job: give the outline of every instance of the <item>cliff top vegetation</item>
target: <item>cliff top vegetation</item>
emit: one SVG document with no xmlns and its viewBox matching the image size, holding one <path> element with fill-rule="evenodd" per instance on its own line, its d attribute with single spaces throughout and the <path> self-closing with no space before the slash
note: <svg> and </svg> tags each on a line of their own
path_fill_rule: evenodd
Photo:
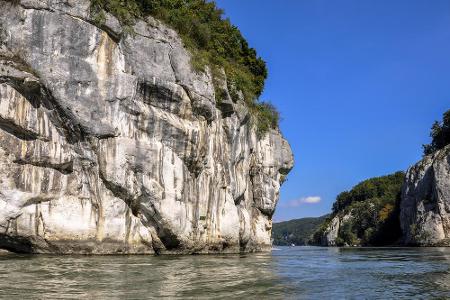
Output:
<svg viewBox="0 0 450 300">
<path fill-rule="evenodd" d="M 443 114 L 443 118 L 442 122 L 435 121 L 432 127 L 430 135 L 432 139 L 431 144 L 423 145 L 424 153 L 426 155 L 431 154 L 441 149 L 450 144 L 450 110 L 448 110 Z"/>
<path fill-rule="evenodd" d="M 362 202 L 371 199 L 378 199 L 382 201 L 392 199 L 396 197 L 401 187 L 405 175 L 404 172 L 397 172 L 393 174 L 385 176 L 373 178 L 363 181 L 355 186 L 349 191 L 345 191 L 339 194 L 334 202 L 332 210 L 334 214 L 344 210 L 356 202 Z"/>
<path fill-rule="evenodd" d="M 210 65 L 214 77 L 220 76 L 220 68 L 224 68 L 227 78 L 228 86 L 233 100 L 237 100 L 241 91 L 257 126 L 258 133 L 262 134 L 270 129 L 278 127 L 279 115 L 272 105 L 257 101 L 263 92 L 267 71 L 266 64 L 257 54 L 256 50 L 251 48 L 237 27 L 231 24 L 228 18 L 224 18 L 224 11 L 219 9 L 213 1 L 200 0 L 91 0 L 91 12 L 99 23 L 105 20 L 103 10 L 117 17 L 124 27 L 130 29 L 137 19 L 150 15 L 172 27 L 181 36 L 186 47 L 192 54 L 192 65 L 198 71 Z M 216 85 L 216 95 L 221 96 L 221 92 Z"/>
</svg>

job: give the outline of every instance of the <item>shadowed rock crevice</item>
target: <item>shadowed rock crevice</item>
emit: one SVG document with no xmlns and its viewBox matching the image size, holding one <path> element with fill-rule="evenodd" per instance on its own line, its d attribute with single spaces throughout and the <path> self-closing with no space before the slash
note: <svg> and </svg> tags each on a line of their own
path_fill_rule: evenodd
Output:
<svg viewBox="0 0 450 300">
<path fill-rule="evenodd" d="M 76 143 L 84 140 L 88 135 L 86 131 L 76 120 L 75 116 L 63 108 L 53 96 L 51 91 L 44 86 L 35 78 L 31 81 L 27 78 L 14 78 L 7 76 L 0 77 L 9 85 L 13 88 L 29 102 L 31 106 L 37 109 L 44 109 L 52 124 L 59 130 L 69 143 Z M 13 121 L 9 120 L 4 121 L 10 123 L 5 125 L 6 128 L 11 127 L 11 132 L 19 132 L 18 138 L 29 140 L 41 139 L 45 141 L 48 140 L 38 134 L 25 129 L 13 124 Z M 0 116 L 0 125 L 3 119 Z M 19 134 L 21 130 L 24 134 Z M 9 132 L 14 135 L 16 134 Z M 3 130 L 8 131 L 8 129 Z"/>
<path fill-rule="evenodd" d="M 137 197 L 130 195 L 127 189 L 106 179 L 100 171 L 99 176 L 106 188 L 116 197 L 124 201 L 131 210 L 132 214 L 136 217 L 140 218 L 142 216 L 141 220 L 145 224 L 155 229 L 155 231 L 152 237 L 153 241 L 152 246 L 157 253 L 161 253 L 162 251 L 175 249 L 180 246 L 180 242 L 176 235 L 172 233 L 167 224 L 161 224 L 161 218 L 157 216 L 157 211 L 152 202 L 152 196 L 144 193 Z M 159 241 L 163 244 L 157 242 Z"/>
<path fill-rule="evenodd" d="M 14 123 L 14 121 L 5 119 L 1 117 L 0 118 L 0 129 L 7 132 L 12 135 L 22 140 L 28 141 L 32 141 L 38 139 L 39 135 L 38 134 L 34 132 L 21 127 Z"/>
<path fill-rule="evenodd" d="M 22 159 L 18 159 L 13 162 L 22 165 L 32 165 L 38 167 L 49 168 L 54 169 L 66 175 L 73 173 L 73 161 L 68 162 L 59 164 L 55 164 L 50 162 L 40 161 L 29 161 Z"/>
<path fill-rule="evenodd" d="M 36 237 L 32 236 L 26 237 L 3 234 L 0 234 L 0 249 L 4 249 L 12 252 L 25 254 L 36 253 L 56 253 L 60 252 L 58 247 L 49 243 L 44 239 L 40 237 Z"/>
</svg>

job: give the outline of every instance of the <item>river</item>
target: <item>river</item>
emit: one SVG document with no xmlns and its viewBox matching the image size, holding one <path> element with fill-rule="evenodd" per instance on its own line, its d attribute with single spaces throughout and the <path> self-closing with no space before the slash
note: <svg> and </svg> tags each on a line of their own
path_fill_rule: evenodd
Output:
<svg viewBox="0 0 450 300">
<path fill-rule="evenodd" d="M 208 256 L 204 255 L 188 256 L 63 256 L 0 254 L 0 297 L 6 299 L 148 299 L 163 297 L 186 299 L 240 299 L 381 299 L 443 298 L 450 297 L 450 248 L 330 248 L 308 247 L 276 247 L 271 253 L 257 254 Z"/>
</svg>

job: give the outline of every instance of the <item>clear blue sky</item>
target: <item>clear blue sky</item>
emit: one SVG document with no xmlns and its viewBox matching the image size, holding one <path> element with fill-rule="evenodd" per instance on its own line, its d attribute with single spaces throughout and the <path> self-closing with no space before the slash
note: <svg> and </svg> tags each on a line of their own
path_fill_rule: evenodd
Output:
<svg viewBox="0 0 450 300">
<path fill-rule="evenodd" d="M 450 107 L 450 0 L 217 0 L 218 4 L 268 64 L 269 76 L 262 100 L 269 100 L 277 106 L 283 118 L 281 125 L 282 132 L 291 144 L 297 162 L 282 190 L 281 197 L 274 219 L 278 221 L 328 213 L 337 194 L 368 178 L 406 169 L 421 158 L 421 145 L 429 141 L 429 131 L 434 120 L 441 119 L 442 113 Z M 313 196 L 321 197 L 319 203 L 306 203 L 305 198 L 316 200 Z"/>
</svg>

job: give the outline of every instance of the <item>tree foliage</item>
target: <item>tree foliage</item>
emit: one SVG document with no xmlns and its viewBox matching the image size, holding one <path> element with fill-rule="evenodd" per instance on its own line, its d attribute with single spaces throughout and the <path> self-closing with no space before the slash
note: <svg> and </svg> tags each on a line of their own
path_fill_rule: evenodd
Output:
<svg viewBox="0 0 450 300">
<path fill-rule="evenodd" d="M 226 73 L 232 96 L 236 101 L 239 94 L 232 91 L 242 91 L 244 99 L 258 122 L 257 125 L 260 132 L 266 131 L 270 128 L 278 126 L 278 114 L 273 107 L 257 101 L 263 91 L 267 72 L 266 64 L 257 54 L 256 50 L 251 48 L 237 27 L 233 25 L 223 14 L 223 10 L 219 9 L 213 1 L 201 0 L 92 0 L 91 11 L 99 23 L 104 19 L 103 10 L 116 16 L 124 26 L 131 27 L 137 19 L 150 15 L 164 22 L 176 30 L 182 38 L 185 45 L 193 54 L 192 63 L 197 70 L 201 70 L 207 65 L 213 68 L 223 68 Z"/>
<path fill-rule="evenodd" d="M 436 121 L 433 125 L 431 129 L 430 137 L 433 138 L 431 144 L 423 145 L 424 150 L 424 154 L 427 155 L 431 154 L 441 149 L 450 144 L 450 109 L 443 114 L 443 118 L 442 122 Z"/>
<path fill-rule="evenodd" d="M 262 102 L 251 107 L 251 111 L 256 117 L 257 129 L 257 133 L 260 137 L 266 132 L 270 129 L 274 129 L 277 128 L 280 118 L 279 114 L 275 107 L 270 103 L 266 102 Z"/>
<path fill-rule="evenodd" d="M 358 202 L 366 201 L 370 199 L 378 199 L 383 202 L 390 199 L 394 199 L 400 191 L 404 176 L 404 172 L 398 172 L 394 174 L 365 180 L 354 187 L 349 191 L 345 191 L 338 195 L 333 205 L 333 213 L 337 213 L 345 209 L 352 204 Z"/>
</svg>

